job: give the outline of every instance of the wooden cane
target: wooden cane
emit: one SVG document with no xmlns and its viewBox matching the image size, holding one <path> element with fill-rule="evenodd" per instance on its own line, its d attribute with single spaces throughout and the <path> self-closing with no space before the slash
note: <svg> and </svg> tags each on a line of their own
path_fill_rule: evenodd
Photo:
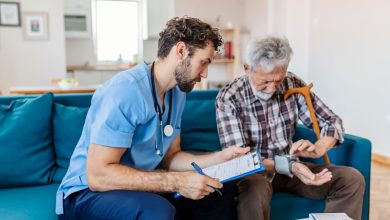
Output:
<svg viewBox="0 0 390 220">
<path fill-rule="evenodd" d="M 310 83 L 310 84 L 304 87 L 296 88 L 289 89 L 289 90 L 285 92 L 284 96 L 284 100 L 285 100 L 291 95 L 297 93 L 303 95 L 305 99 L 310 115 L 313 124 L 313 128 L 315 133 L 317 137 L 317 139 L 320 139 L 320 131 L 317 119 L 313 106 L 311 99 L 310 93 L 310 89 L 313 87 L 313 83 Z M 330 161 L 328 156 L 326 152 L 324 156 L 323 156 L 325 164 L 327 165 L 330 164 Z"/>
</svg>

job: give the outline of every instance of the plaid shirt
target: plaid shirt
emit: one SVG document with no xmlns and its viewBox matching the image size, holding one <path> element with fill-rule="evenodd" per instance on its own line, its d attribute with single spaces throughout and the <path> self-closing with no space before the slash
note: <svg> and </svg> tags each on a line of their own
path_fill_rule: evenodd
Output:
<svg viewBox="0 0 390 220">
<path fill-rule="evenodd" d="M 251 151 L 259 151 L 262 157 L 271 158 L 276 154 L 287 153 L 292 143 L 292 138 L 295 133 L 295 128 L 299 119 L 304 125 L 312 128 L 312 124 L 307 106 L 304 97 L 298 94 L 294 94 L 286 100 L 283 100 L 283 95 L 287 89 L 306 86 L 302 80 L 292 73 L 288 72 L 285 78 L 278 89 L 270 100 L 266 101 L 261 100 L 256 97 L 246 76 L 239 77 L 222 89 L 217 96 L 216 105 L 217 122 L 220 142 L 222 147 L 227 147 L 235 145 L 251 146 Z M 321 136 L 330 136 L 342 143 L 344 129 L 342 125 L 342 120 L 334 113 L 312 92 L 311 97 L 321 131 Z"/>
</svg>

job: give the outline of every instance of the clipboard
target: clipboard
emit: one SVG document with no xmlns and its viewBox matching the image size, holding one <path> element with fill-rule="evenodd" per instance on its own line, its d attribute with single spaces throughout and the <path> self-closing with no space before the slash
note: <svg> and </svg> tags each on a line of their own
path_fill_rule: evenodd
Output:
<svg viewBox="0 0 390 220">
<path fill-rule="evenodd" d="M 265 169 L 263 164 L 261 163 L 259 154 L 257 152 L 253 152 L 247 154 L 219 164 L 209 167 L 202 169 L 205 174 L 211 177 L 219 179 L 221 183 L 225 183 L 234 180 L 256 173 L 263 171 Z M 178 193 L 175 193 L 174 198 L 178 198 L 182 196 Z"/>
<path fill-rule="evenodd" d="M 202 170 L 205 174 L 211 177 L 219 179 L 221 183 L 223 183 L 238 179 L 264 170 L 264 165 L 261 163 L 259 155 L 257 152 L 253 152 L 233 159 L 220 164 L 209 167 Z"/>
</svg>

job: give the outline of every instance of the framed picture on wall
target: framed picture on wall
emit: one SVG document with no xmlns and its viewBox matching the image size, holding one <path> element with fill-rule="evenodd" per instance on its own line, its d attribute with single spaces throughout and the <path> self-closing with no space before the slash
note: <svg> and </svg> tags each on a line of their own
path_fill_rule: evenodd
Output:
<svg viewBox="0 0 390 220">
<path fill-rule="evenodd" d="M 23 23 L 23 31 L 24 39 L 27 40 L 48 40 L 49 38 L 48 21 L 48 14 L 44 12 L 24 12 L 22 17 Z"/>
<path fill-rule="evenodd" d="M 12 26 L 16 27 L 21 26 L 20 17 L 20 3 L 16 2 L 6 2 L 0 1 L 0 26 Z"/>
</svg>

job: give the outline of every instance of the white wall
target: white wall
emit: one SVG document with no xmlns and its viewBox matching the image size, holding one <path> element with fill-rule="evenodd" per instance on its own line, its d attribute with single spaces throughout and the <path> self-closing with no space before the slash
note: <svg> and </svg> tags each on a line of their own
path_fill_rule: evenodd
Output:
<svg viewBox="0 0 390 220">
<path fill-rule="evenodd" d="M 241 48 L 242 60 L 244 64 L 246 58 L 245 53 L 247 44 L 250 39 L 264 36 L 272 30 L 269 29 L 274 28 L 272 24 L 273 20 L 269 19 L 273 13 L 269 9 L 272 5 L 272 0 L 245 0 L 244 3 L 243 19 L 244 17 L 242 36 L 241 41 L 242 45 Z"/>
<path fill-rule="evenodd" d="M 66 61 L 66 65 L 92 65 L 96 64 L 96 59 L 94 47 L 94 43 L 92 39 L 93 38 L 66 38 L 65 41 Z"/>
<path fill-rule="evenodd" d="M 285 35 L 288 39 L 290 43 L 293 48 L 294 53 L 293 58 L 289 66 L 289 70 L 297 74 L 303 79 L 307 81 L 309 78 L 309 62 L 310 52 L 309 48 L 310 44 L 310 4 L 311 0 L 298 0 L 290 1 L 286 0 L 285 20 Z"/>
<path fill-rule="evenodd" d="M 165 27 L 167 21 L 175 16 L 174 9 L 176 0 L 145 0 L 147 8 L 146 10 L 147 16 L 147 39 L 144 39 L 143 44 L 143 59 L 148 62 L 151 62 L 156 59 L 157 55 L 159 34 Z"/>
<path fill-rule="evenodd" d="M 267 18 L 270 16 L 270 11 L 268 10 L 271 4 L 270 0 L 245 0 L 244 3 L 244 13 L 243 11 L 244 22 L 243 26 L 244 26 L 246 32 L 252 37 L 257 37 L 266 35 L 269 32 L 272 25 L 269 24 L 270 19 Z"/>
<path fill-rule="evenodd" d="M 234 27 L 240 29 L 244 31 L 241 31 L 241 43 L 245 39 L 245 27 L 243 27 L 244 21 L 244 16 L 245 2 L 241 0 L 199 0 L 195 1 L 191 0 L 175 0 L 174 15 L 180 17 L 186 15 L 199 18 L 209 23 L 214 26 L 221 28 L 227 27 L 229 22 Z M 241 73 L 233 73 L 232 66 L 229 66 L 221 64 L 214 64 L 209 66 L 208 79 L 209 82 L 216 81 L 218 82 L 223 81 L 228 81 L 231 76 L 229 75 L 238 75 Z M 241 59 L 242 59 L 242 56 L 237 56 Z"/>
<path fill-rule="evenodd" d="M 365 137 L 371 140 L 373 144 L 373 151 L 386 156 L 390 156 L 389 146 L 390 142 L 390 99 L 387 95 L 390 91 L 389 82 L 390 76 L 387 72 L 390 61 L 388 53 L 390 46 L 390 16 L 388 12 L 390 8 L 390 2 L 385 0 L 318 0 L 314 1 L 306 0 L 270 0 L 262 2 L 267 9 L 266 33 L 281 34 L 288 38 L 295 53 L 291 62 L 289 69 L 296 73 L 308 82 L 314 82 L 313 90 L 338 114 L 343 118 L 346 132 Z M 251 14 L 258 18 L 264 18 L 254 12 L 263 9 L 247 6 L 247 14 Z M 257 28 L 256 23 L 247 23 L 252 31 Z M 245 0 L 249 2 L 253 0 Z"/>
<path fill-rule="evenodd" d="M 294 55 L 289 67 L 289 70 L 295 73 L 305 80 L 308 79 L 309 41 L 309 32 L 307 31 L 309 27 L 310 9 L 310 0 L 296 0 L 292 1 L 288 0 L 245 0 L 245 6 L 244 13 L 245 21 L 243 25 L 248 30 L 249 36 L 243 42 L 243 49 L 245 49 L 245 45 L 250 38 L 263 37 L 267 35 L 271 35 L 284 36 L 288 38 L 294 51 Z"/>
<path fill-rule="evenodd" d="M 309 76 L 319 94 L 338 113 L 342 116 L 347 132 L 369 138 L 373 144 L 373 151 L 390 157 L 390 96 L 390 88 L 389 84 L 390 78 L 389 70 L 390 58 L 389 54 L 390 48 L 390 1 L 384 0 L 319 0 L 311 2 L 310 53 Z"/>
<path fill-rule="evenodd" d="M 22 27 L 0 27 L 0 89 L 6 92 L 10 86 L 23 86 L 50 85 L 51 78 L 57 78 L 65 76 L 65 59 L 64 38 L 62 10 L 62 0 L 37 0 L 33 1 L 21 1 L 21 12 L 48 12 L 49 41 L 27 41 L 23 39 L 23 32 Z"/>
<path fill-rule="evenodd" d="M 174 10 L 176 16 L 181 16 L 188 15 L 192 17 L 196 17 L 204 20 L 215 25 L 219 16 L 220 26 L 226 26 L 227 22 L 231 22 L 235 25 L 242 26 L 243 20 L 243 14 L 244 6 L 243 1 L 239 0 L 199 0 L 195 1 L 191 0 L 176 0 Z"/>
</svg>

